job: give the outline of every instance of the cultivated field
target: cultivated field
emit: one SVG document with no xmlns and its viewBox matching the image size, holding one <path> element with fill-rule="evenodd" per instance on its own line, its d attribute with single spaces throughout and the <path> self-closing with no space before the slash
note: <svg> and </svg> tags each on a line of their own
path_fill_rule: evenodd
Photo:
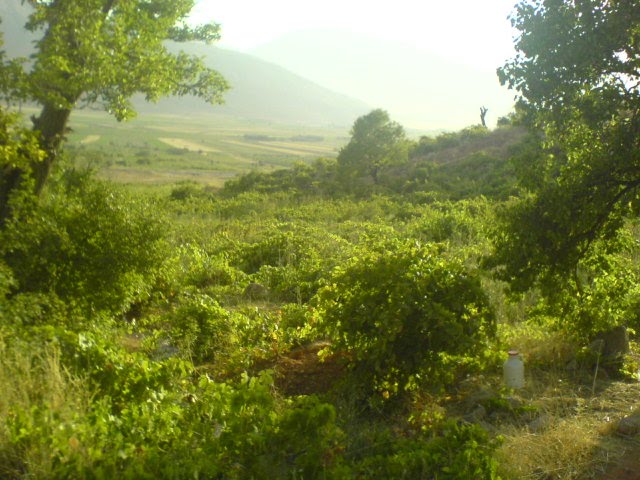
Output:
<svg viewBox="0 0 640 480">
<path fill-rule="evenodd" d="M 238 120 L 222 116 L 192 117 L 143 115 L 129 122 L 118 123 L 104 113 L 81 111 L 74 113 L 71 124 L 72 130 L 69 136 L 69 150 L 78 165 L 89 165 L 98 170 L 99 176 L 123 183 L 151 184 L 170 183 L 187 180 L 219 187 L 229 178 L 256 168 L 266 171 L 289 166 L 298 161 L 309 162 L 319 157 L 335 157 L 340 149 L 348 140 L 348 127 L 294 127 Z"/>
</svg>

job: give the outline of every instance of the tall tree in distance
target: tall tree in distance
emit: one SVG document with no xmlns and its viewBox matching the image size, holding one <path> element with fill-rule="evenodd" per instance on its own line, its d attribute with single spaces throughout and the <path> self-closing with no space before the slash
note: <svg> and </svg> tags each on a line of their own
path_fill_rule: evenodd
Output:
<svg viewBox="0 0 640 480">
<path fill-rule="evenodd" d="M 0 67 L 0 79 L 10 76 L 13 82 L 0 82 L 5 98 L 27 100 L 40 106 L 40 112 L 32 118 L 34 130 L 38 132 L 42 149 L 47 153 L 44 159 L 30 164 L 28 168 L 3 165 L 0 171 L 0 203 L 6 203 L 12 191 L 27 178 L 33 178 L 33 190 L 38 194 L 42 191 L 63 142 L 71 110 L 78 106 L 97 104 L 119 120 L 126 120 L 136 115 L 130 100 L 134 94 L 142 93 L 149 102 L 166 95 L 195 95 L 213 104 L 222 102 L 222 93 L 229 87 L 220 74 L 205 67 L 199 59 L 183 54 L 170 54 L 162 43 L 167 40 L 181 41 L 198 40 L 209 42 L 219 39 L 219 26 L 214 24 L 191 28 L 185 22 L 196 0 L 25 0 L 33 9 L 25 28 L 41 34 L 30 65 L 15 73 L 15 62 L 3 61 Z"/>
<path fill-rule="evenodd" d="M 522 184 L 531 194 L 504 212 L 504 227 L 496 239 L 496 250 L 491 263 L 501 266 L 501 274 L 517 290 L 525 290 L 546 280 L 574 277 L 578 296 L 581 290 L 577 268 L 581 260 L 592 251 L 595 244 L 612 246 L 626 215 L 638 208 L 640 188 L 640 2 L 636 0 L 523 0 L 516 5 L 511 22 L 519 33 L 515 43 L 517 54 L 498 71 L 501 82 L 516 90 L 519 98 L 518 111 L 535 133 L 536 142 L 521 157 Z"/>
<path fill-rule="evenodd" d="M 399 124 L 391 120 L 387 112 L 381 109 L 376 109 L 367 114 L 356 119 L 352 128 L 350 142 L 340 150 L 337 160 L 339 167 L 347 177 L 369 177 L 375 185 L 379 183 L 381 171 L 386 167 L 400 164 L 408 160 L 408 142 L 403 127 Z"/>
</svg>

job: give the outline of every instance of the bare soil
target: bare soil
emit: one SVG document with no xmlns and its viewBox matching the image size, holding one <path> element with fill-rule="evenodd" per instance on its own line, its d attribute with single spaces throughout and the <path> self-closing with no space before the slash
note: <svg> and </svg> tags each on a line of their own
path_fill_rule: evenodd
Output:
<svg viewBox="0 0 640 480">
<path fill-rule="evenodd" d="M 640 480 L 640 440 L 629 439 L 629 448 L 618 461 L 609 466 L 603 475 L 598 479 L 603 480 Z"/>
</svg>

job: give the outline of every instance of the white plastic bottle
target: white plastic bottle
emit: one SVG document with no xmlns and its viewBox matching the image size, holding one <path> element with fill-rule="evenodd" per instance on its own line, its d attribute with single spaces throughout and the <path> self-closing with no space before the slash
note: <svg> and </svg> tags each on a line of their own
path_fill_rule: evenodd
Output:
<svg viewBox="0 0 640 480">
<path fill-rule="evenodd" d="M 518 389 L 523 388 L 525 383 L 524 374 L 524 363 L 517 350 L 512 350 L 508 352 L 509 356 L 503 365 L 505 385 L 510 388 Z"/>
</svg>

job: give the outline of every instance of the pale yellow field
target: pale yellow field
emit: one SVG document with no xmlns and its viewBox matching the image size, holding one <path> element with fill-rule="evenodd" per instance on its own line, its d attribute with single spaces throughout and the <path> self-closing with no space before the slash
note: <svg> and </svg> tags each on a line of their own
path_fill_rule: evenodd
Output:
<svg viewBox="0 0 640 480">
<path fill-rule="evenodd" d="M 187 140 L 176 138 L 168 138 L 164 137 L 162 138 L 158 138 L 158 140 L 170 146 L 177 148 L 183 148 L 191 151 L 214 152 L 221 153 L 218 149 L 193 142 Z"/>
<path fill-rule="evenodd" d="M 224 143 L 228 143 L 228 144 L 244 146 L 248 148 L 252 148 L 259 149 L 267 151 L 290 154 L 293 155 L 309 155 L 315 153 L 308 150 L 304 150 L 299 148 L 295 149 L 288 148 L 274 147 L 256 143 L 249 143 L 240 141 L 230 140 L 224 140 Z"/>
<path fill-rule="evenodd" d="M 99 135 L 88 135 L 79 142 L 81 144 L 88 144 L 93 143 L 100 139 L 102 137 Z"/>
<path fill-rule="evenodd" d="M 200 172 L 178 171 L 155 171 L 132 169 L 116 168 L 112 168 L 101 171 L 99 176 L 119 183 L 140 184 L 151 184 L 174 183 L 181 181 L 189 180 L 207 184 L 219 188 L 223 186 L 225 181 L 233 176 L 233 173 L 223 172 Z"/>
<path fill-rule="evenodd" d="M 335 149 L 329 146 L 313 145 L 300 144 L 295 142 L 269 142 L 269 145 L 273 145 L 277 147 L 292 148 L 303 150 L 307 151 L 311 153 L 334 153 Z"/>
<path fill-rule="evenodd" d="M 183 133 L 190 134 L 199 133 L 203 131 L 202 127 L 176 126 L 152 125 L 147 125 L 146 128 L 148 129 L 155 130 L 177 134 Z"/>
</svg>

